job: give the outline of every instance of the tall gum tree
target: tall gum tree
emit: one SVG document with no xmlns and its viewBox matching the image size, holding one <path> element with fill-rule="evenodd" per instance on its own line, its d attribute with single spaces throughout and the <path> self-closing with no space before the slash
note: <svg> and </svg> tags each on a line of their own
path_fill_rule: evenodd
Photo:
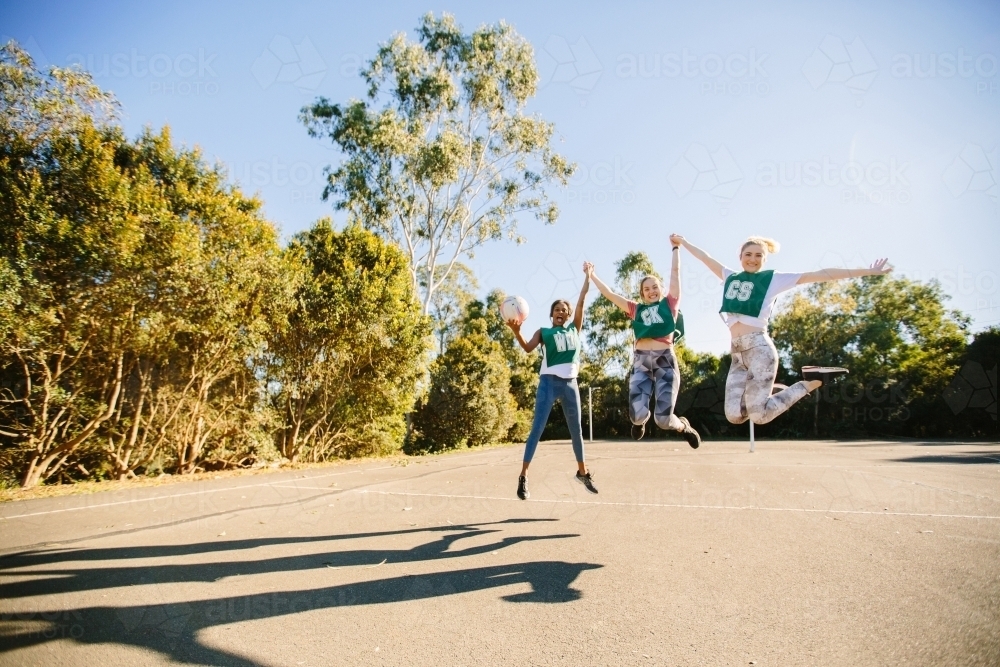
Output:
<svg viewBox="0 0 1000 667">
<path fill-rule="evenodd" d="M 362 74 L 368 85 L 367 99 L 334 104 L 322 97 L 302 110 L 300 117 L 312 137 L 329 138 L 345 157 L 337 168 L 328 168 L 324 199 L 333 199 L 338 210 L 346 210 L 350 219 L 400 245 L 408 256 L 412 280 L 425 314 L 431 311 L 434 293 L 448 278 L 459 259 L 489 241 L 507 238 L 521 243 L 516 224 L 522 215 L 531 215 L 547 223 L 555 222 L 559 208 L 546 197 L 545 186 L 554 182 L 565 185 L 575 168 L 550 147 L 554 125 L 524 111 L 527 102 L 535 94 L 538 78 L 531 45 L 504 21 L 464 35 L 452 16 L 426 14 L 417 29 L 418 43 L 398 34 L 382 46 Z"/>
</svg>

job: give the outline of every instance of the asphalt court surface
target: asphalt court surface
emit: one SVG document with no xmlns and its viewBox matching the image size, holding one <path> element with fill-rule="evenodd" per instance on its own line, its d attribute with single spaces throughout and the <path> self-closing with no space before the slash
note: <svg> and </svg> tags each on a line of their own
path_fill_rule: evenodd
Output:
<svg viewBox="0 0 1000 667">
<path fill-rule="evenodd" d="M 999 665 L 1000 661 L 1000 445 L 986 443 L 810 442 L 761 441 L 752 455 L 744 442 L 707 442 L 697 451 L 672 441 L 587 443 L 587 455 L 601 494 L 591 495 L 573 479 L 575 467 L 569 443 L 542 443 L 529 472 L 530 501 L 519 501 L 514 494 L 522 449 L 510 447 L 396 461 L 372 460 L 319 468 L 0 504 L 0 665 L 126 665 L 149 664 L 248 665 Z"/>
</svg>

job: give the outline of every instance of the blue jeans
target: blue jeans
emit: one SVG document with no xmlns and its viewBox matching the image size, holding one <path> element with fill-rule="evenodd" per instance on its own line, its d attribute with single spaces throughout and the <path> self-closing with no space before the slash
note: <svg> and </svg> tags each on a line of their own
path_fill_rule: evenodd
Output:
<svg viewBox="0 0 1000 667">
<path fill-rule="evenodd" d="M 584 447 L 582 435 L 580 399 L 577 379 L 566 379 L 550 374 L 542 374 L 539 379 L 532 427 L 526 443 L 523 461 L 530 464 L 554 403 L 558 399 L 561 404 L 563 412 L 570 434 L 574 453 L 578 462 L 584 462 Z"/>
</svg>

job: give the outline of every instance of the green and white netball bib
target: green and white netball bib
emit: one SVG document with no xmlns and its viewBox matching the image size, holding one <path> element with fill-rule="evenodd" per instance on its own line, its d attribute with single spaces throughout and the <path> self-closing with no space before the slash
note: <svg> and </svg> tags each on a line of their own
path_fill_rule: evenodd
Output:
<svg viewBox="0 0 1000 667">
<path fill-rule="evenodd" d="M 758 318 L 763 307 L 765 297 L 773 277 L 773 270 L 766 270 L 753 273 L 745 272 L 735 273 L 729 276 L 724 283 L 722 307 L 719 312 L 747 315 Z"/>
<path fill-rule="evenodd" d="M 670 336 L 678 330 L 677 326 L 666 299 L 662 299 L 654 304 L 637 303 L 635 314 L 631 324 L 636 339 L 649 338 L 665 338 Z"/>
<path fill-rule="evenodd" d="M 542 339 L 544 346 L 546 367 L 551 367 L 563 364 L 579 364 L 580 344 L 578 331 L 573 323 L 568 326 L 541 328 Z"/>
</svg>

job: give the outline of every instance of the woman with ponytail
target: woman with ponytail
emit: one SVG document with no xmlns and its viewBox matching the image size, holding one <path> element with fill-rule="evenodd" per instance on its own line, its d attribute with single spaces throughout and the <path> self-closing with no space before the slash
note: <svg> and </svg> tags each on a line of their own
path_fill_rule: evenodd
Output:
<svg viewBox="0 0 1000 667">
<path fill-rule="evenodd" d="M 652 417 L 656 425 L 665 430 L 674 431 L 681 435 L 692 448 L 698 448 L 701 441 L 699 434 L 684 417 L 678 417 L 674 412 L 680 385 L 680 375 L 673 345 L 683 334 L 678 308 L 681 295 L 679 268 L 679 242 L 672 243 L 672 258 L 669 290 L 664 295 L 661 281 L 655 276 L 646 276 L 639 281 L 640 301 L 633 301 L 615 293 L 595 274 L 594 265 L 588 262 L 583 269 L 605 297 L 627 314 L 635 337 L 632 371 L 629 378 L 629 417 L 632 424 L 632 435 L 637 441 L 643 437 L 647 421 Z M 651 399 L 655 394 L 655 405 L 652 415 L 649 408 Z"/>
<path fill-rule="evenodd" d="M 767 324 L 777 295 L 798 285 L 884 274 L 892 270 L 884 257 L 867 268 L 849 269 L 827 269 L 804 273 L 783 273 L 763 268 L 770 254 L 778 253 L 779 244 L 770 238 L 751 236 L 742 244 L 739 255 L 742 271 L 736 273 L 676 233 L 670 240 L 683 246 L 723 281 L 723 299 L 720 314 L 730 330 L 732 361 L 726 384 L 725 411 L 728 421 L 737 424 L 750 420 L 757 424 L 768 423 L 824 383 L 849 372 L 843 368 L 808 366 L 801 368 L 802 380 L 773 394 L 778 362 L 777 351 L 767 332 Z"/>
</svg>

